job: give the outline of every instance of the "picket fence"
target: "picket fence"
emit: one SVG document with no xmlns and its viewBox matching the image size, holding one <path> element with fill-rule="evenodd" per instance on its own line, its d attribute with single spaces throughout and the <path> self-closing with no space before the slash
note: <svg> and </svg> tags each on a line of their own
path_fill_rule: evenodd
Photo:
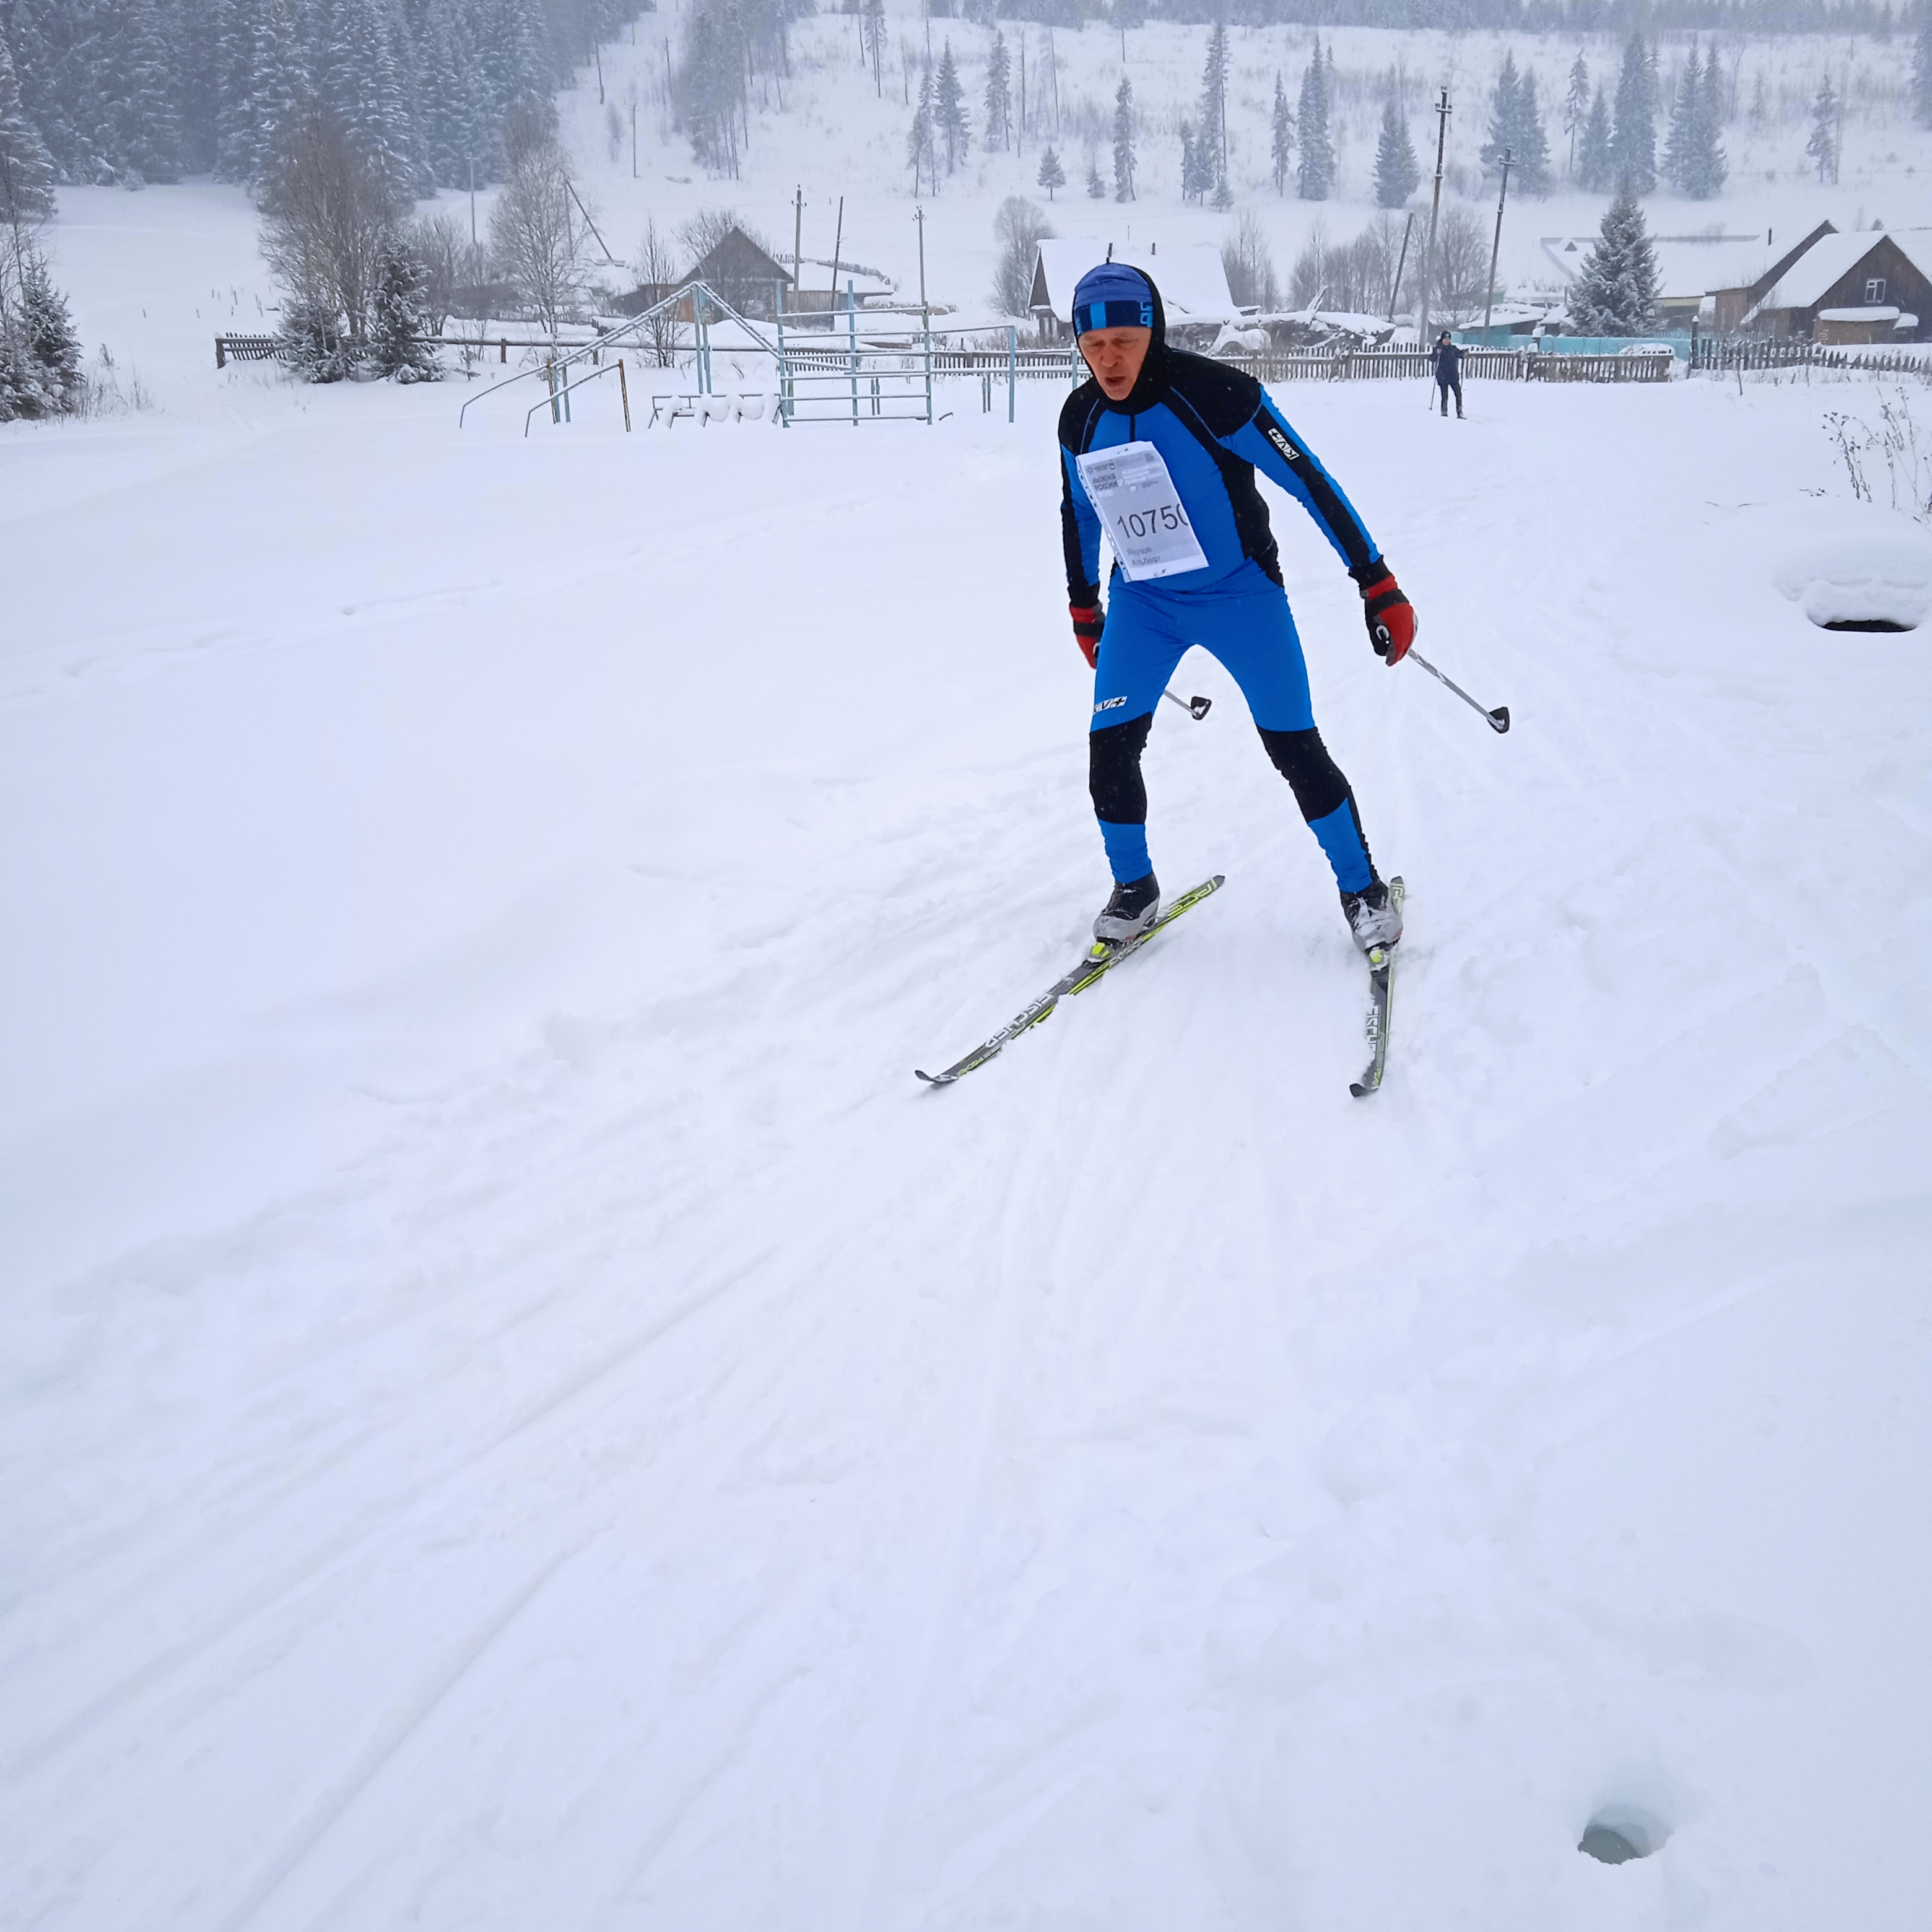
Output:
<svg viewBox="0 0 1932 1932">
<path fill-rule="evenodd" d="M 1849 370 L 1876 374 L 1897 374 L 1932 376 L 1932 344 L 1892 346 L 1824 345 L 1810 341 L 1742 338 L 1700 338 L 1692 344 L 1690 366 L 1694 372 L 1716 374 L 1805 368 Z"/>
</svg>

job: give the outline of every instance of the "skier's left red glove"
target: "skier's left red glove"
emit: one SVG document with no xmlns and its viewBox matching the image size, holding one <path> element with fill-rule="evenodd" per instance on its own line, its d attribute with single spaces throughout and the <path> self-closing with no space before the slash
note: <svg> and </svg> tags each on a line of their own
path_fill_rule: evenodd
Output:
<svg viewBox="0 0 1932 1932">
<path fill-rule="evenodd" d="M 1072 604 L 1069 609 L 1078 646 L 1090 669 L 1097 669 L 1097 652 L 1104 625 L 1104 614 L 1096 600 L 1090 604 Z"/>
<path fill-rule="evenodd" d="M 1418 626 L 1417 616 L 1384 559 L 1353 568 L 1349 574 L 1357 582 L 1364 602 L 1365 620 L 1373 648 L 1391 666 L 1400 661 L 1413 643 Z"/>
</svg>

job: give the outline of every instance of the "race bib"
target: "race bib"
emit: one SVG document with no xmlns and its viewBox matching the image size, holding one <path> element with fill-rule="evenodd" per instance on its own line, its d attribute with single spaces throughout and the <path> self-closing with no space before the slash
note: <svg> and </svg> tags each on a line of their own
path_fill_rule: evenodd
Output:
<svg viewBox="0 0 1932 1932">
<path fill-rule="evenodd" d="M 1130 580 L 1149 580 L 1205 568 L 1208 561 L 1196 536 L 1174 484 L 1159 450 L 1150 442 L 1138 441 L 1079 455 L 1076 460 L 1082 481 L 1100 516 L 1119 562 Z"/>
</svg>

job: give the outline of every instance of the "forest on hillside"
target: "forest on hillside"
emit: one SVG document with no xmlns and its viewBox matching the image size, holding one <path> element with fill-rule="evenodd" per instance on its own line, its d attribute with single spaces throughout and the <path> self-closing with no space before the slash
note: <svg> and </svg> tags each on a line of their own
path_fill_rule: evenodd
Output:
<svg viewBox="0 0 1932 1932">
<path fill-rule="evenodd" d="M 200 173 L 250 184 L 260 180 L 284 128 L 307 106 L 326 107 L 399 196 L 418 196 L 500 177 L 506 118 L 520 103 L 548 99 L 652 0 L 10 0 L 0 9 L 0 164 L 52 182 L 137 185 Z"/>
</svg>

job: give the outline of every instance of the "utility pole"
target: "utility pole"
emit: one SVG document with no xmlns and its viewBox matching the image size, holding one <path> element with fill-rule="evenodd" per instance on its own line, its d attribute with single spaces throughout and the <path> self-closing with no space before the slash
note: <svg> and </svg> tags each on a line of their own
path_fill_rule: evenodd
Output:
<svg viewBox="0 0 1932 1932">
<path fill-rule="evenodd" d="M 474 161 L 473 155 L 469 159 L 469 184 L 472 246 L 477 245 L 477 232 L 474 175 Z"/>
<path fill-rule="evenodd" d="M 634 180 L 638 177 L 638 138 L 637 134 L 638 104 L 634 97 L 630 104 L 630 117 Z"/>
<path fill-rule="evenodd" d="M 1512 159 L 1512 150 L 1506 146 L 1502 158 L 1502 178 L 1486 301 L 1484 321 L 1484 347 L 1490 346 L 1487 340 L 1493 302 L 1493 295 L 1508 180 Z"/>
<path fill-rule="evenodd" d="M 922 313 L 928 308 L 923 240 L 924 216 L 922 206 L 916 206 L 916 218 L 918 230 L 918 251 L 921 304 Z"/>
<path fill-rule="evenodd" d="M 842 242 L 842 222 L 843 195 L 839 197 L 835 236 L 835 249 L 832 271 L 832 302 L 836 310 L 838 265 Z"/>
<path fill-rule="evenodd" d="M 1438 115 L 1438 144 L 1429 235 L 1424 266 L 1418 342 L 1426 350 L 1430 322 L 1430 304 L 1444 164 L 1447 118 L 1452 111 L 1446 84 L 1441 88 L 1439 101 L 1436 110 Z"/>
<path fill-rule="evenodd" d="M 1414 219 L 1414 212 L 1412 209 L 1406 214 L 1403 238 L 1391 294 L 1391 304 L 1389 319 L 1392 326 L 1394 322 L 1399 303 L 1400 290 L 1406 265 Z"/>
<path fill-rule="evenodd" d="M 795 190 L 794 267 L 794 302 L 802 305 L 802 197 L 801 184 Z"/>
</svg>

